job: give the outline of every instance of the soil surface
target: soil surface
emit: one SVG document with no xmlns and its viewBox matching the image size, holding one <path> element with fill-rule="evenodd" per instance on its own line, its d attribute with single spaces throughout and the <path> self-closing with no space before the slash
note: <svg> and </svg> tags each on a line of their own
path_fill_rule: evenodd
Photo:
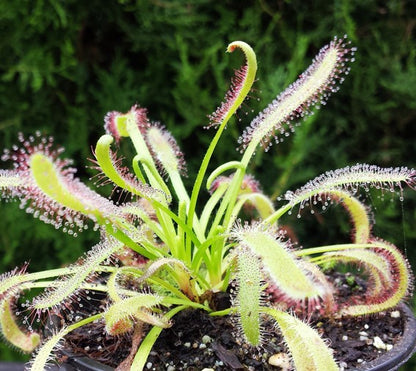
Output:
<svg viewBox="0 0 416 371">
<path fill-rule="evenodd" d="M 244 343 L 242 335 L 236 330 L 235 321 L 232 317 L 213 317 L 202 311 L 185 310 L 174 317 L 172 327 L 162 331 L 147 361 L 145 369 L 174 371 L 181 370 L 195 371 L 200 370 L 282 370 L 290 360 L 278 329 L 271 321 L 264 324 L 264 343 L 258 350 Z M 376 358 L 390 349 L 401 336 L 405 318 L 398 308 L 375 315 L 355 318 L 331 319 L 309 319 L 311 323 L 329 343 L 334 352 L 334 356 L 342 370 L 351 370 Z M 103 323 L 96 323 L 81 328 L 67 336 L 65 346 L 76 354 L 85 354 L 115 368 L 128 356 L 132 340 L 132 335 L 112 337 L 105 333 Z M 335 274 L 333 278 L 337 286 L 338 294 L 337 300 L 348 300 L 354 292 L 365 290 L 364 283 L 357 278 L 352 279 L 347 275 Z M 219 298 L 219 306 L 228 306 L 228 297 Z M 279 363 L 282 367 L 274 366 Z"/>
</svg>

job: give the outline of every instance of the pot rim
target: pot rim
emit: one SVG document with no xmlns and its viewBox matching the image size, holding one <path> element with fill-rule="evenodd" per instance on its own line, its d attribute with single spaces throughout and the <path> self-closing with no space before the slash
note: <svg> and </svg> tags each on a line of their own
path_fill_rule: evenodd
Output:
<svg viewBox="0 0 416 371">
<path fill-rule="evenodd" d="M 361 367 L 353 370 L 362 371 L 366 370 L 377 371 L 394 371 L 407 362 L 416 351 L 416 318 L 411 307 L 403 303 L 398 306 L 406 319 L 402 336 L 392 349 L 374 360 L 365 364 Z"/>
</svg>

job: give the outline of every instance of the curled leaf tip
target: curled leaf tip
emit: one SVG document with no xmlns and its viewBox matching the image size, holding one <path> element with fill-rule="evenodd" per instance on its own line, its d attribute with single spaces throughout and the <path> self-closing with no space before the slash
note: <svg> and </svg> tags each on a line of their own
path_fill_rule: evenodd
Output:
<svg viewBox="0 0 416 371">
<path fill-rule="evenodd" d="M 252 49 L 250 45 L 243 41 L 235 41 L 231 43 L 228 46 L 226 51 L 231 53 L 232 52 L 237 48 L 241 48 L 243 51 L 245 53 L 250 50 L 251 50 L 252 53 Z"/>
<path fill-rule="evenodd" d="M 130 169 L 122 164 L 123 159 L 117 156 L 117 153 L 112 151 L 110 147 L 113 142 L 113 136 L 106 134 L 99 139 L 95 148 L 94 155 L 96 160 L 91 161 L 97 165 L 92 167 L 100 172 L 95 176 L 96 181 L 96 185 L 101 185 L 112 184 L 122 190 L 134 194 L 141 196 L 154 194 L 156 191 L 139 180 L 130 170 Z"/>
<path fill-rule="evenodd" d="M 121 138 L 130 136 L 128 126 L 131 125 L 137 125 L 141 131 L 149 126 L 149 122 L 147 116 L 147 110 L 138 106 L 139 105 L 133 105 L 129 111 L 124 114 L 117 111 L 112 111 L 106 114 L 104 121 L 104 127 L 107 134 L 111 134 L 115 139 L 118 144 Z"/>
<path fill-rule="evenodd" d="M 235 74 L 231 81 L 231 85 L 225 96 L 224 102 L 217 109 L 214 113 L 209 116 L 210 120 L 210 123 L 208 127 L 216 127 L 227 122 L 230 118 L 237 110 L 239 108 L 249 92 L 254 82 L 255 76 L 257 69 L 257 63 L 255 54 L 252 48 L 246 43 L 242 41 L 235 41 L 227 46 L 227 52 L 233 52 L 236 48 L 240 48 L 246 56 L 246 64 L 239 69 L 235 71 Z"/>
</svg>

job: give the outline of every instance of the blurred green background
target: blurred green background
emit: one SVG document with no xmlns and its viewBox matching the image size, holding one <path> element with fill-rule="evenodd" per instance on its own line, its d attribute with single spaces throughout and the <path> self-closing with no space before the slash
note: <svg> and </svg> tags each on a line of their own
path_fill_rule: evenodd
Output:
<svg viewBox="0 0 416 371">
<path fill-rule="evenodd" d="M 358 50 L 350 75 L 337 94 L 331 97 L 326 107 L 307 120 L 287 142 L 273 146 L 268 153 L 258 152 L 252 167 L 267 194 L 274 195 L 295 188 L 325 171 L 361 162 L 372 163 L 387 167 L 400 166 L 416 167 L 416 131 L 413 127 L 416 121 L 416 45 L 415 40 L 416 2 L 399 0 L 384 1 L 366 0 L 318 0 L 198 1 L 68 0 L 2 0 L 0 7 L 0 150 L 16 144 L 18 131 L 30 135 L 37 130 L 55 137 L 56 142 L 65 146 L 66 156 L 74 159 L 81 178 L 87 182 L 93 172 L 87 167 L 93 145 L 102 133 L 103 117 L 110 110 L 127 111 L 134 102 L 148 108 L 150 119 L 163 122 L 178 140 L 188 162 L 188 185 L 194 178 L 196 170 L 214 130 L 204 131 L 208 116 L 220 104 L 235 68 L 244 60 L 239 52 L 227 55 L 223 52 L 230 41 L 243 40 L 251 44 L 257 53 L 259 68 L 252 99 L 238 113 L 240 120 L 230 125 L 218 149 L 213 167 L 221 162 L 237 158 L 236 139 L 256 112 L 264 107 L 305 69 L 319 49 L 337 35 L 347 34 Z M 99 236 L 91 232 L 73 238 L 37 221 L 20 210 L 18 203 L 2 203 L 0 207 L 0 273 L 30 260 L 31 270 L 51 268 L 71 262 L 96 242 Z M 416 192 L 405 191 L 404 203 L 389 195 L 383 202 L 376 194 L 368 200 L 375 210 L 374 233 L 405 249 L 411 263 L 416 270 Z M 306 247 L 333 240 L 348 233 L 348 220 L 340 214 L 309 220 L 295 229 Z M 3 346 L 0 350 L 0 359 L 19 359 L 21 355 Z M 414 370 L 415 361 L 402 370 Z"/>
</svg>

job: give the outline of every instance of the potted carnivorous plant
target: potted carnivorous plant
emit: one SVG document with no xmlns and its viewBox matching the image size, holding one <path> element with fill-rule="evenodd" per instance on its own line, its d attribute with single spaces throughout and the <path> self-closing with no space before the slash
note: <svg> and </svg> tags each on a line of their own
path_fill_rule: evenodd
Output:
<svg viewBox="0 0 416 371">
<path fill-rule="evenodd" d="M 306 71 L 259 114 L 244 130 L 238 142 L 240 158 L 225 163 L 208 173 L 214 152 L 229 121 L 248 96 L 256 77 L 257 65 L 255 53 L 249 45 L 241 41 L 231 42 L 226 51 L 241 50 L 245 57 L 245 64 L 236 71 L 224 101 L 209 118 L 208 126 L 213 136 L 196 174 L 187 174 L 194 184 L 189 190 L 184 186 L 185 160 L 174 138 L 161 124 L 150 120 L 146 109 L 134 104 L 127 113 L 109 112 L 105 118 L 105 134 L 99 138 L 93 151 L 97 185 L 112 183 L 115 191 L 107 199 L 94 191 L 77 178 L 71 161 L 62 156 L 62 148 L 55 145 L 52 138 L 36 133 L 30 137 L 19 136 L 19 144 L 4 152 L 2 158 L 11 168 L 0 171 L 0 188 L 2 199 L 20 199 L 21 207 L 38 219 L 74 236 L 93 226 L 101 240 L 72 265 L 33 273 L 26 263 L 0 276 L 0 325 L 4 339 L 24 352 L 34 353 L 26 368 L 35 371 L 44 370 L 55 361 L 64 361 L 70 338 L 88 328 L 83 339 L 85 353 L 112 367 L 135 370 L 156 366 L 148 361 L 158 350 L 156 343 L 184 312 L 204 313 L 210 318 L 229 319 L 246 354 L 260 354 L 256 361 L 263 367 L 272 367 L 270 357 L 261 356 L 259 350 L 271 339 L 271 332 L 280 334 L 283 351 L 289 353 L 288 369 L 329 371 L 347 367 L 320 329 L 322 322 L 335 323 L 345 319 L 364 318 L 394 310 L 411 292 L 413 277 L 407 260 L 398 248 L 374 234 L 372 230 L 373 219 L 368 206 L 363 203 L 360 192 L 369 192 L 371 188 L 384 193 L 402 193 L 405 186 L 416 189 L 416 170 L 407 168 L 382 168 L 375 165 L 358 164 L 326 172 L 294 191 L 288 191 L 274 201 L 263 193 L 258 182 L 247 170 L 256 151 L 267 150 L 287 137 L 315 107 L 324 105 L 331 94 L 337 91 L 349 71 L 355 50 L 346 37 L 336 38 L 322 48 Z M 309 209 L 311 213 L 330 204 L 343 206 L 351 218 L 352 242 L 304 248 L 295 245 L 281 224 L 282 217 Z M 342 266 L 357 266 L 355 278 L 364 284 L 344 301 L 333 271 Z M 96 326 L 104 337 L 117 342 L 130 341 L 122 359 L 102 357 L 106 344 L 87 352 L 98 337 L 90 335 Z M 119 143 L 131 139 L 135 154 L 128 162 L 118 154 Z M 218 297 L 228 298 L 218 305 Z"/>
</svg>

